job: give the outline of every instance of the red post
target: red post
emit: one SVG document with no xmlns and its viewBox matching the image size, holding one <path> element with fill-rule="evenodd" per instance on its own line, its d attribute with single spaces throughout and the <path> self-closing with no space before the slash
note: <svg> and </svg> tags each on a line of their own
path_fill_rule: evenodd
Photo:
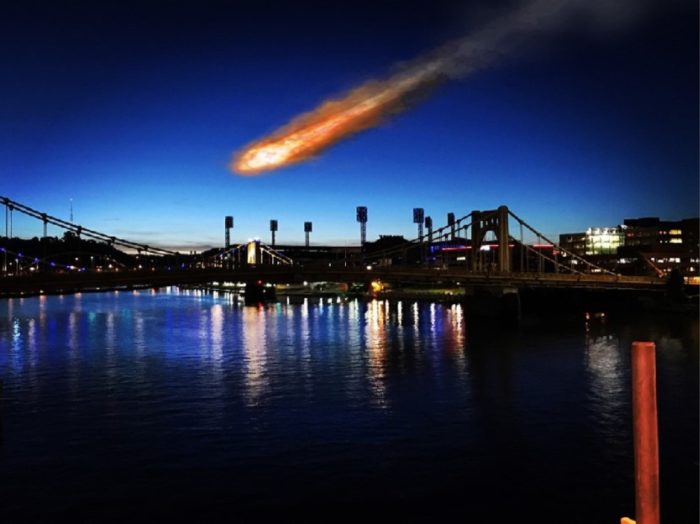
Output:
<svg viewBox="0 0 700 524">
<path fill-rule="evenodd" d="M 632 342 L 632 379 L 635 467 L 636 507 L 636 523 L 641 524 L 660 524 L 659 488 L 658 430 L 657 413 L 656 388 L 655 344 L 652 342 Z"/>
</svg>

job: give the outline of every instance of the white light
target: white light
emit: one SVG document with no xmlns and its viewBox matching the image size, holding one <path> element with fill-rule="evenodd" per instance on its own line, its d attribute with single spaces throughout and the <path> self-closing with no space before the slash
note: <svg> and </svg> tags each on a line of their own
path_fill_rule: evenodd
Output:
<svg viewBox="0 0 700 524">
<path fill-rule="evenodd" d="M 370 265 L 369 265 L 365 268 L 368 270 L 372 270 L 372 266 Z"/>
</svg>

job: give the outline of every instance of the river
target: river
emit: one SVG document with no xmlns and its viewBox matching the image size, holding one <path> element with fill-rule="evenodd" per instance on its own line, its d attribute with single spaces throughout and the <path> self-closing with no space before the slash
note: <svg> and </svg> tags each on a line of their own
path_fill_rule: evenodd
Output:
<svg viewBox="0 0 700 524">
<path fill-rule="evenodd" d="M 339 520 L 349 517 L 429 522 L 457 519 L 464 522 L 618 522 L 621 516 L 635 516 L 630 381 L 630 343 L 647 338 L 657 343 L 662 522 L 698 523 L 698 320 L 686 317 L 619 318 L 605 313 L 532 319 L 511 327 L 467 318 L 461 304 L 320 299 L 246 306 L 233 295 L 172 288 L 10 299 L 0 301 L 0 379 L 4 384 L 0 408 L 0 513 L 13 521 L 208 519 L 233 522 Z"/>
</svg>

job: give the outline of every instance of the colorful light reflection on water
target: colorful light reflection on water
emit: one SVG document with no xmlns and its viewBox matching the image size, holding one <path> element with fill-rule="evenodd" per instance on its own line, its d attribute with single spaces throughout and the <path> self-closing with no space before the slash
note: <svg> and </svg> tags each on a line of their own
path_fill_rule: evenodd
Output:
<svg viewBox="0 0 700 524">
<path fill-rule="evenodd" d="M 0 415 L 3 513 L 25 519 L 166 517 L 269 516 L 271 512 L 358 512 L 365 516 L 391 509 L 396 517 L 426 519 L 468 516 L 471 522 L 490 522 L 496 509 L 500 518 L 536 515 L 539 522 L 556 521 L 576 508 L 572 521 L 609 522 L 633 513 L 628 346 L 641 330 L 658 341 L 663 517 L 672 522 L 697 522 L 698 366 L 697 321 L 619 321 L 594 316 L 563 326 L 548 322 L 510 330 L 469 320 L 460 304 L 304 299 L 301 304 L 279 303 L 247 308 L 233 295 L 173 289 L 12 299 L 0 302 L 0 374 L 5 386 Z"/>
</svg>

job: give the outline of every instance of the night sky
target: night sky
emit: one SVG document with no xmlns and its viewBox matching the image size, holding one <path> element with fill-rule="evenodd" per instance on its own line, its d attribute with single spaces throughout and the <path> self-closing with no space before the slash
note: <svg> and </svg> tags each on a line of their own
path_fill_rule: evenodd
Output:
<svg viewBox="0 0 700 524">
<path fill-rule="evenodd" d="M 411 208 L 421 207 L 441 226 L 449 211 L 461 216 L 474 209 L 492 209 L 503 203 L 547 235 L 620 224 L 625 217 L 656 216 L 671 220 L 698 215 L 698 4 L 694 1 L 606 2 L 598 15 L 562 22 L 553 32 L 538 34 L 476 74 L 443 85 L 413 109 L 333 147 L 314 160 L 252 178 L 233 175 L 227 167 L 234 152 L 330 97 L 336 97 L 368 79 L 385 77 L 397 64 L 471 32 L 517 5 L 511 2 L 409 1 L 313 2 L 228 2 L 5 2 L 0 10 L 0 194 L 67 220 L 72 198 L 75 222 L 113 235 L 183 250 L 222 245 L 224 215 L 235 216 L 234 240 L 269 239 L 269 219 L 279 220 L 278 243 L 303 243 L 303 221 L 313 221 L 312 243 L 359 244 L 355 207 L 363 204 L 369 208 L 368 240 L 383 234 L 415 235 Z M 14 234 L 28 237 L 41 235 L 41 224 L 15 215 Z"/>
</svg>

